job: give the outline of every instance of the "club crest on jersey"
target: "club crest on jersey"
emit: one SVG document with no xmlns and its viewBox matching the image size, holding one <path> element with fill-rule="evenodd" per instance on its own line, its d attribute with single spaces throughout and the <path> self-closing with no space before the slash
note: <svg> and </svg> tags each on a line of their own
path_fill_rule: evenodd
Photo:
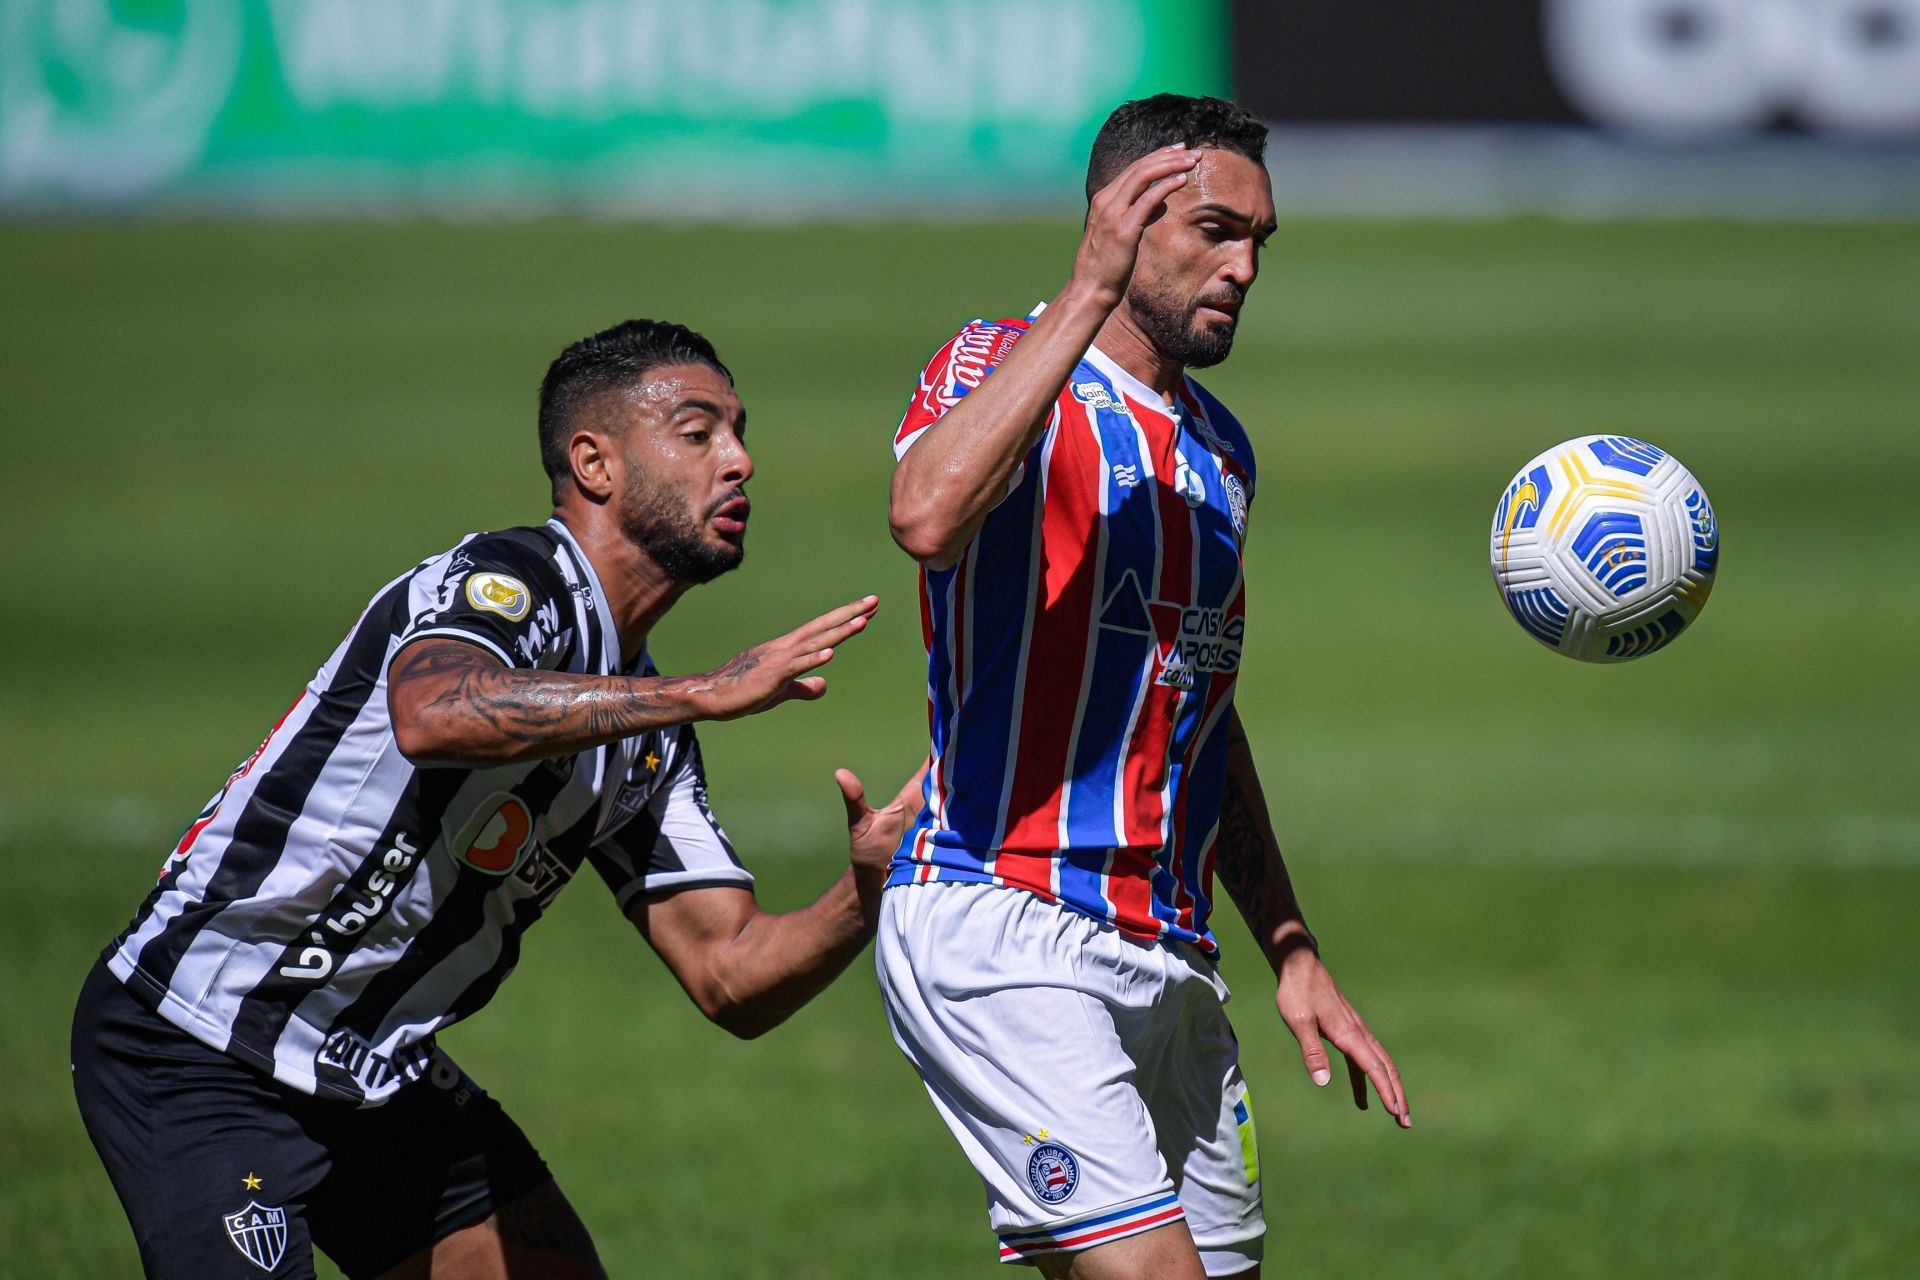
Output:
<svg viewBox="0 0 1920 1280">
<path fill-rule="evenodd" d="M 531 601 L 530 593 L 524 583 L 507 575 L 490 572 L 478 572 L 469 576 L 465 584 L 466 598 L 473 608 L 497 613 L 511 621 L 518 621 L 527 615 Z"/>
<path fill-rule="evenodd" d="M 1246 527 L 1247 511 L 1247 500 L 1244 486 L 1237 475 L 1229 474 L 1225 476 L 1224 485 L 1227 498 L 1230 519 L 1236 535 L 1244 536 Z"/>
<path fill-rule="evenodd" d="M 268 1207 L 251 1200 L 244 1208 L 222 1217 L 227 1236 L 241 1254 L 250 1262 L 264 1271 L 271 1272 L 283 1258 L 288 1232 L 285 1207 Z"/>
<path fill-rule="evenodd" d="M 1106 386 L 1097 381 L 1090 380 L 1073 384 L 1071 389 L 1075 398 L 1095 409 L 1110 409 L 1125 413 L 1127 408 L 1120 400 L 1113 396 Z"/>
<path fill-rule="evenodd" d="M 532 816 L 525 802 L 518 797 L 507 793 L 495 793 L 482 802 L 450 846 L 464 864 L 488 875 L 505 876 L 517 869 L 535 843 Z"/>
<path fill-rule="evenodd" d="M 1077 1158 L 1065 1147 L 1059 1143 L 1048 1141 L 1036 1145 L 1030 1153 L 1027 1169 L 1027 1177 L 1030 1188 L 1038 1199 L 1049 1205 L 1062 1203 L 1072 1196 L 1078 1185 L 1079 1173 Z"/>
</svg>

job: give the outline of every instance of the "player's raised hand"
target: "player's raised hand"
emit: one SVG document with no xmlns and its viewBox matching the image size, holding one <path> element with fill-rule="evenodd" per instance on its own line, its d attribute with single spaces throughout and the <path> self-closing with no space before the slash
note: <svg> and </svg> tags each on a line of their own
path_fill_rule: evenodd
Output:
<svg viewBox="0 0 1920 1280">
<path fill-rule="evenodd" d="M 869 595 L 824 614 L 788 633 L 742 652 L 705 677 L 710 685 L 706 699 L 705 718 L 724 721 L 762 712 L 789 700 L 815 700 L 824 695 L 826 684 L 824 677 L 806 675 L 832 659 L 836 646 L 863 630 L 878 607 L 878 597 Z"/>
<path fill-rule="evenodd" d="M 922 785 L 928 765 L 924 761 L 886 806 L 876 810 L 869 806 L 861 780 L 848 769 L 838 769 L 834 775 L 843 797 L 848 822 L 850 860 L 857 871 L 884 872 L 907 827 L 922 807 Z"/>
<path fill-rule="evenodd" d="M 1321 1040 L 1331 1042 L 1345 1057 L 1356 1107 L 1367 1110 L 1367 1085 L 1369 1079 L 1391 1116 L 1401 1128 L 1411 1128 L 1410 1110 L 1396 1064 L 1341 992 L 1315 952 L 1304 947 L 1289 954 L 1281 968 L 1275 1004 L 1284 1022 L 1299 1042 L 1304 1063 L 1315 1085 L 1325 1086 L 1332 1080 L 1329 1060 Z"/>
<path fill-rule="evenodd" d="M 1199 159 L 1199 152 L 1180 143 L 1150 153 L 1132 163 L 1091 199 L 1086 228 L 1076 256 L 1072 280 L 1090 289 L 1109 308 L 1118 305 L 1131 279 L 1145 227 L 1164 209 L 1167 198 L 1186 183 Z"/>
</svg>

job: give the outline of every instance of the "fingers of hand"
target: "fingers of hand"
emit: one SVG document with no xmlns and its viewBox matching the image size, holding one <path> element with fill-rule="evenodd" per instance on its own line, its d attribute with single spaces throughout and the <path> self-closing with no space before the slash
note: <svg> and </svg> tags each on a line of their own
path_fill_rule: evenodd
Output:
<svg viewBox="0 0 1920 1280">
<path fill-rule="evenodd" d="M 1410 1127 L 1403 1096 L 1398 1087 L 1397 1071 L 1392 1068 L 1391 1061 L 1377 1043 L 1367 1037 L 1366 1042 L 1342 1049 L 1348 1064 L 1350 1082 L 1353 1088 L 1356 1108 L 1367 1110 L 1366 1088 L 1369 1080 L 1389 1113 L 1402 1128 Z"/>
<path fill-rule="evenodd" d="M 1410 1108 L 1405 1089 L 1395 1063 L 1378 1040 L 1370 1037 L 1371 1047 L 1377 1055 L 1392 1086 L 1392 1096 L 1387 1101 L 1389 1108 L 1395 1115 L 1402 1128 L 1411 1128 Z"/>
<path fill-rule="evenodd" d="M 1198 164 L 1199 152 L 1178 143 L 1151 153 L 1133 162 L 1118 176 L 1103 195 L 1110 193 L 1112 200 L 1122 208 L 1130 206 L 1140 199 L 1143 193 L 1157 182 L 1173 174 L 1185 174 Z"/>
<path fill-rule="evenodd" d="M 1348 1005 L 1343 1016 L 1331 1022 L 1328 1038 L 1348 1056 L 1350 1063 L 1356 1063 L 1374 1083 L 1376 1091 L 1389 1112 L 1403 1128 L 1409 1126 L 1406 1099 L 1395 1064 L 1357 1012 Z"/>
<path fill-rule="evenodd" d="M 1367 1085 L 1368 1076 L 1366 1072 L 1353 1056 L 1343 1052 L 1348 1070 L 1349 1079 L 1356 1107 L 1363 1111 L 1368 1110 Z"/>
<path fill-rule="evenodd" d="M 1324 1087 L 1331 1079 L 1329 1060 L 1322 1043 L 1317 1020 L 1310 1011 L 1282 1011 L 1283 1020 L 1299 1043 L 1305 1068 L 1316 1085 Z"/>
<path fill-rule="evenodd" d="M 1126 224 L 1130 233 L 1137 232 L 1153 221 L 1163 210 L 1166 200 L 1188 180 L 1188 173 L 1181 172 L 1157 182 L 1129 207 Z"/>
<path fill-rule="evenodd" d="M 845 626 L 854 620 L 871 617 L 878 608 L 878 596 L 868 595 L 823 614 L 789 633 L 791 638 L 802 642 Z"/>
<path fill-rule="evenodd" d="M 780 673 L 786 678 L 793 678 L 824 665 L 834 657 L 835 649 L 828 647 L 815 650 L 798 652 L 789 657 Z"/>
<path fill-rule="evenodd" d="M 826 680 L 821 677 L 811 677 L 791 681 L 786 685 L 781 700 L 800 700 L 807 701 L 816 700 L 823 696 L 826 690 Z"/>
<path fill-rule="evenodd" d="M 854 827 L 869 816 L 872 812 L 867 804 L 863 785 L 858 777 L 852 771 L 843 768 L 836 770 L 834 777 L 843 797 L 849 828 Z"/>
</svg>

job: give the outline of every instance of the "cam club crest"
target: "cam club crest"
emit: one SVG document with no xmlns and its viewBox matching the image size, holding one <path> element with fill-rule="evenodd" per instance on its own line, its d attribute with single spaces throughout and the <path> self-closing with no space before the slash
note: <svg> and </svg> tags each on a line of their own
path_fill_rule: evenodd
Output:
<svg viewBox="0 0 1920 1280">
<path fill-rule="evenodd" d="M 267 1207 L 251 1200 L 245 1208 L 224 1216 L 223 1221 L 228 1238 L 249 1261 L 264 1271 L 272 1272 L 284 1254 L 288 1234 L 286 1210 L 282 1207 Z"/>
</svg>

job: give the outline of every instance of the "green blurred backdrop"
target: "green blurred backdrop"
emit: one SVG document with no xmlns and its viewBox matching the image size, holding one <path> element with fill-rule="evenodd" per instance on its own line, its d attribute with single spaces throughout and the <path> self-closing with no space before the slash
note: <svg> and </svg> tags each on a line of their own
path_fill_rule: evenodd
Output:
<svg viewBox="0 0 1920 1280">
<path fill-rule="evenodd" d="M 1403 1065 L 1418 1126 L 1408 1135 L 1307 1085 L 1238 921 L 1220 924 L 1262 1136 L 1272 1273 L 1308 1276 L 1893 1276 L 1920 1256 L 1920 939 L 1920 696 L 1915 485 L 1920 485 L 1920 227 L 1517 223 L 1283 226 L 1229 362 L 1206 379 L 1250 424 L 1263 464 L 1249 547 L 1251 627 L 1240 696 L 1295 873 L 1333 969 Z M 880 623 L 834 661 L 827 701 L 705 731 L 716 803 L 774 906 L 798 905 L 831 877 L 843 856 L 831 767 L 848 763 L 878 788 L 911 767 L 925 728 L 913 566 L 886 538 L 887 440 L 924 357 L 964 319 L 1022 311 L 1062 282 L 1077 232 L 1073 222 L 718 229 L 596 224 L 0 227 L 4 546 L 11 656 L 0 672 L 0 856 L 13 892 L 1 936 L 0 1276 L 129 1276 L 134 1246 L 72 1108 L 64 1043 L 72 997 L 92 957 L 133 911 L 174 834 L 261 735 L 382 581 L 466 532 L 544 516 L 532 421 L 538 376 L 567 340 L 634 314 L 689 322 L 715 338 L 752 410 L 756 517 L 745 569 L 685 601 L 655 639 L 663 667 L 699 669 L 860 591 L 882 594 Z M 520 974 L 450 1046 L 530 1130 L 595 1232 L 614 1275 L 988 1276 L 994 1264 L 978 1186 L 888 1039 L 866 962 L 786 1029 L 744 1046 L 705 1025 L 594 884 L 582 881 L 531 937 Z M 1545 652 L 1508 619 L 1489 583 L 1485 528 L 1500 488 L 1522 461 L 1557 440 L 1599 430 L 1641 435 L 1676 453 L 1705 483 L 1724 524 L 1722 575 L 1702 621 L 1669 650 L 1627 667 L 1583 667 Z"/>
</svg>

